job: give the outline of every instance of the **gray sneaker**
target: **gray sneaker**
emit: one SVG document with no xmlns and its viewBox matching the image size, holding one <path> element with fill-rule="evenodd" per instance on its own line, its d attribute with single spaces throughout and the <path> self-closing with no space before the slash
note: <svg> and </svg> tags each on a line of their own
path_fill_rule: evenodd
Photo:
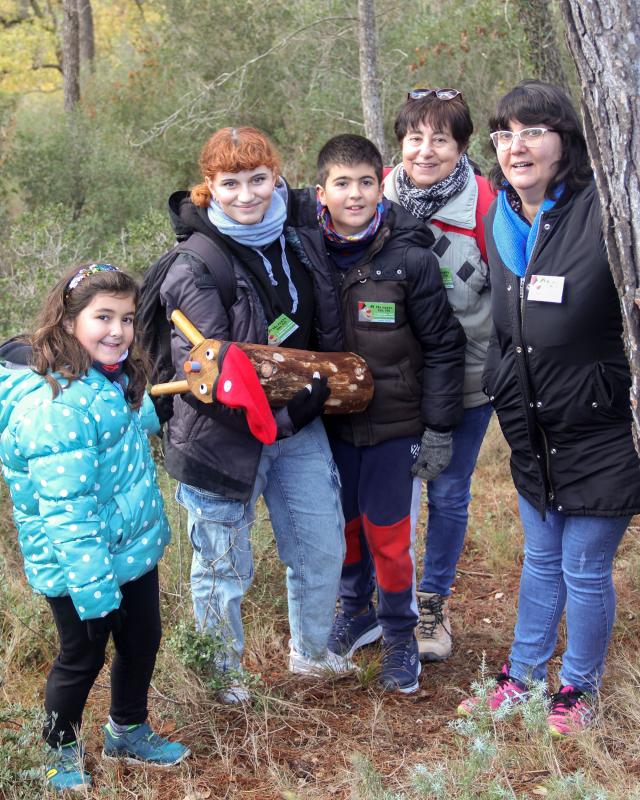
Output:
<svg viewBox="0 0 640 800">
<path fill-rule="evenodd" d="M 419 617 L 416 629 L 416 635 L 420 660 L 425 661 L 440 661 L 445 660 L 451 655 L 452 647 L 452 638 L 450 621 L 448 613 L 448 601 L 446 597 L 435 593 L 416 592 L 418 605 Z"/>
</svg>

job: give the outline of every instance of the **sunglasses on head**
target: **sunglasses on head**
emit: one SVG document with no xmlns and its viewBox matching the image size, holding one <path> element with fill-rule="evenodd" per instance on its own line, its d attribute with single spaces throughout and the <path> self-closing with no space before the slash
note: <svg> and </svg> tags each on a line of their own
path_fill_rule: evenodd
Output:
<svg viewBox="0 0 640 800">
<path fill-rule="evenodd" d="M 408 92 L 407 99 L 411 99 L 416 100 L 434 94 L 438 100 L 450 100 L 462 94 L 461 92 L 452 88 L 423 88 L 421 89 L 415 89 Z"/>
</svg>

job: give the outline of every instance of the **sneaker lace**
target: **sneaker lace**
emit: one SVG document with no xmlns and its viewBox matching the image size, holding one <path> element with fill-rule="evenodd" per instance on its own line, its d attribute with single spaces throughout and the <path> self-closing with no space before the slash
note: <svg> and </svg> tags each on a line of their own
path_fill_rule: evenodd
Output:
<svg viewBox="0 0 640 800">
<path fill-rule="evenodd" d="M 386 665 L 392 668 L 403 668 L 406 664 L 407 658 L 410 653 L 410 643 L 400 642 L 391 644 L 385 646 L 383 658 Z"/>
<path fill-rule="evenodd" d="M 443 625 L 444 621 L 443 609 L 444 603 L 444 596 L 436 595 L 429 598 L 418 598 L 419 614 L 419 618 L 417 626 L 419 632 L 423 638 L 429 638 L 433 636 L 438 625 Z"/>
<path fill-rule="evenodd" d="M 550 703 L 551 713 L 554 714 L 566 714 L 579 703 L 585 693 L 571 688 L 569 691 L 563 690 L 552 695 Z"/>
</svg>

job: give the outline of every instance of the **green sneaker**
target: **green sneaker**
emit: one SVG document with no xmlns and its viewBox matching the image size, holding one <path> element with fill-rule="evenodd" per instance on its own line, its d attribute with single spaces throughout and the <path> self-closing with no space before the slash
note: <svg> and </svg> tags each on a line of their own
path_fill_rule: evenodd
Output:
<svg viewBox="0 0 640 800">
<path fill-rule="evenodd" d="M 105 735 L 105 739 L 102 756 L 107 759 L 123 759 L 132 764 L 143 763 L 163 767 L 170 767 L 176 765 L 190 755 L 190 750 L 179 742 L 172 742 L 154 733 L 147 723 L 130 726 L 125 733 L 116 736 L 108 722 L 103 728 Z"/>
<path fill-rule="evenodd" d="M 92 784 L 91 776 L 84 769 L 84 748 L 77 742 L 73 742 L 58 748 L 50 748 L 51 756 L 47 764 L 45 775 L 47 786 L 58 792 L 70 791 L 85 792 Z"/>
</svg>

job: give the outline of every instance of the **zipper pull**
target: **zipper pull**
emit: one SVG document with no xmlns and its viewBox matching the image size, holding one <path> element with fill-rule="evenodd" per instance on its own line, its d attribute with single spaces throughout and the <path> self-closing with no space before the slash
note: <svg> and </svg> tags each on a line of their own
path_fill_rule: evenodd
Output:
<svg viewBox="0 0 640 800">
<path fill-rule="evenodd" d="M 519 294 L 520 300 L 524 300 L 525 280 L 524 276 L 523 277 L 519 279 Z"/>
</svg>

